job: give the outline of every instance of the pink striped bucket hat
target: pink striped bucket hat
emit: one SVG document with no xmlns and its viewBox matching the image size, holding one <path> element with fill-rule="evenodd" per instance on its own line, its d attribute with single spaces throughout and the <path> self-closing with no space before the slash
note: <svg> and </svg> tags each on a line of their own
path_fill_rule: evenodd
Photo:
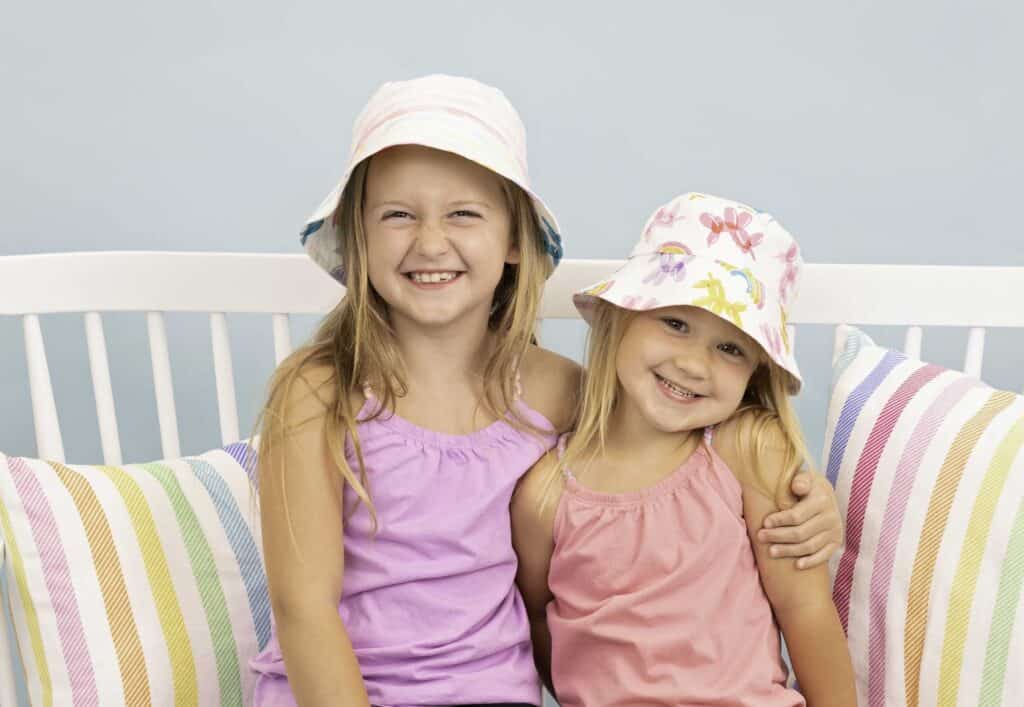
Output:
<svg viewBox="0 0 1024 707">
<path fill-rule="evenodd" d="M 683 305 L 698 306 L 734 324 L 758 342 L 773 361 L 790 374 L 789 389 L 794 394 L 799 391 L 802 381 L 787 327 L 790 308 L 797 294 L 803 261 L 796 241 L 771 215 L 734 201 L 697 193 L 682 194 L 660 208 L 648 219 L 641 237 L 624 265 L 609 277 L 574 294 L 574 304 L 588 322 L 597 298 L 633 311 Z"/>
<path fill-rule="evenodd" d="M 560 261 L 563 251 L 557 221 L 552 213 L 529 185 L 525 129 L 518 113 L 501 91 L 472 79 L 442 75 L 431 75 L 407 81 L 385 83 L 372 96 L 354 123 L 350 154 L 344 176 L 307 221 L 301 232 L 301 241 L 309 256 L 343 284 L 345 275 L 340 246 L 345 234 L 341 233 L 336 218 L 343 191 L 352 172 L 360 162 L 390 146 L 416 144 L 453 153 L 477 163 L 520 186 L 531 198 L 544 239 L 544 246 L 554 266 Z"/>
</svg>

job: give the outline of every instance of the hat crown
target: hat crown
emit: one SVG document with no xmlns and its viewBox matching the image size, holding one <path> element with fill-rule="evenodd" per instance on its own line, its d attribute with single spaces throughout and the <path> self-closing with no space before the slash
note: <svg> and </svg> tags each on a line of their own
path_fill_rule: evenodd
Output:
<svg viewBox="0 0 1024 707">
<path fill-rule="evenodd" d="M 408 80 L 383 83 L 372 95 L 354 122 L 350 155 L 358 154 L 368 139 L 386 123 L 414 113 L 444 115 L 453 119 L 467 121 L 497 140 L 509 150 L 526 177 L 526 131 L 519 113 L 501 90 L 470 78 L 436 74 Z"/>
<path fill-rule="evenodd" d="M 692 257 L 718 261 L 724 266 L 731 265 L 770 287 L 779 286 L 779 299 L 784 306 L 794 298 L 798 284 L 803 262 L 798 245 L 791 235 L 769 214 L 739 202 L 714 196 L 690 192 L 677 197 L 656 210 L 646 222 L 641 237 L 630 254 L 630 258 L 677 254 L 685 258 Z"/>
</svg>

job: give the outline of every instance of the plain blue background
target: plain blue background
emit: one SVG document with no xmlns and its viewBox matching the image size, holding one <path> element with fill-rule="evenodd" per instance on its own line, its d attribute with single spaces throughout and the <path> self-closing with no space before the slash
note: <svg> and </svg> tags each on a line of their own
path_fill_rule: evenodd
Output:
<svg viewBox="0 0 1024 707">
<path fill-rule="evenodd" d="M 528 124 L 532 182 L 560 218 L 568 257 L 624 257 L 651 211 L 677 193 L 692 190 L 727 195 L 771 212 L 798 237 L 808 262 L 1023 265 L 1018 203 L 1024 163 L 1024 101 L 1018 88 L 1024 57 L 1017 34 L 1024 12 L 1006 3 L 857 3 L 855 7 L 804 3 L 634 3 L 628 12 L 603 13 L 581 3 L 518 3 L 487 9 L 484 3 L 448 2 L 360 5 L 318 2 L 271 6 L 230 1 L 211 3 L 20 4 L 0 29 L 0 79 L 3 83 L 0 254 L 116 249 L 298 252 L 297 230 L 342 173 L 353 119 L 377 84 L 436 71 L 471 75 L 504 89 Z M 136 461 L 160 454 L 143 315 L 110 315 L 105 320 L 125 458 Z M 183 452 L 198 452 L 219 443 L 208 328 L 205 317 L 179 314 L 168 318 Z M 81 316 L 61 315 L 43 321 L 69 460 L 97 461 L 100 455 Z M 0 450 L 34 454 L 20 322 L 0 317 Z M 232 318 L 235 369 L 243 430 L 252 424 L 272 365 L 270 321 L 257 316 Z M 812 446 L 821 446 L 830 332 L 804 327 L 797 348 L 809 383 L 799 402 Z M 984 375 L 994 385 L 1020 389 L 1021 332 L 992 331 Z M 925 332 L 924 356 L 941 364 L 961 365 L 964 331 L 934 330 Z M 545 343 L 576 357 L 582 351 L 583 326 L 564 322 L 545 328 Z M 885 342 L 900 343 L 900 331 L 875 331 Z M 309 331 L 313 321 L 298 321 L 296 341 Z"/>
<path fill-rule="evenodd" d="M 527 123 L 532 181 L 560 219 L 568 257 L 624 257 L 651 211 L 677 193 L 693 189 L 733 197 L 772 213 L 798 237 L 808 262 L 1024 265 L 1020 242 L 1024 107 L 1020 91 L 1024 13 L 1016 3 L 955 2 L 632 2 L 611 13 L 582 2 L 256 3 L 239 1 L 158 3 L 117 1 L 94 3 L 18 3 L 7 9 L 0 31 L 0 136 L 0 254 L 109 249 L 298 252 L 297 231 L 343 170 L 352 120 L 375 87 L 384 81 L 440 72 L 470 75 L 504 89 Z M 160 456 L 143 315 L 118 315 L 105 318 L 124 457 L 134 462 Z M 63 314 L 43 321 L 68 460 L 101 460 L 81 317 Z M 208 324 L 204 317 L 178 314 L 168 320 L 183 452 L 192 453 L 219 445 Z M 25 456 L 35 453 L 20 321 L 0 317 L 0 450 Z M 231 319 L 242 430 L 252 425 L 273 365 L 269 319 L 256 316 Z M 803 327 L 797 347 L 808 383 L 798 404 L 812 448 L 821 450 L 832 334 L 825 327 Z M 1020 390 L 1024 334 L 992 330 L 983 376 L 993 385 Z M 962 364 L 964 331 L 927 330 L 923 356 L 950 367 Z M 575 322 L 545 326 L 545 344 L 578 358 L 585 330 Z M 903 341 L 898 330 L 871 330 L 885 344 Z M 296 341 L 310 331 L 313 320 L 295 322 Z"/>
</svg>

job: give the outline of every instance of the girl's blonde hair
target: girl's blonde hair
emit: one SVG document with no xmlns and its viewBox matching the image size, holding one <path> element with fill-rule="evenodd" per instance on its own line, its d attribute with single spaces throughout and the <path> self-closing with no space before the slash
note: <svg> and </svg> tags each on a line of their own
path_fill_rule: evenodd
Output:
<svg viewBox="0 0 1024 707">
<path fill-rule="evenodd" d="M 257 423 L 260 434 L 258 459 L 268 461 L 296 429 L 315 418 L 293 421 L 288 406 L 294 385 L 300 378 L 323 406 L 325 440 L 334 469 L 357 498 L 346 514 L 365 504 L 376 527 L 376 512 L 372 502 L 357 427 L 356 393 L 369 386 L 382 404 L 372 417 L 394 408 L 395 401 L 408 390 L 406 373 L 390 322 L 386 303 L 370 284 L 367 269 L 367 241 L 362 212 L 368 166 L 372 156 L 356 166 L 345 188 L 336 217 L 338 230 L 345 235 L 341 247 L 348 289 L 341 302 L 322 320 L 311 341 L 284 360 L 271 378 L 268 398 Z M 511 412 L 516 423 L 527 426 L 514 405 L 516 368 L 535 336 L 542 290 L 554 266 L 544 250 L 542 233 L 530 197 L 513 182 L 500 177 L 510 217 L 512 243 L 519 250 L 519 264 L 506 264 L 492 303 L 488 328 L 497 335 L 482 373 L 485 383 L 484 409 L 495 418 Z M 314 388 L 306 374 L 313 369 L 329 369 L 327 381 Z M 346 460 L 346 440 L 351 443 L 357 462 L 355 470 Z M 258 465 L 261 477 L 269 471 L 265 462 Z M 279 466 L 280 474 L 289 472 Z"/>
<path fill-rule="evenodd" d="M 574 430 L 560 462 L 553 471 L 546 488 L 550 491 L 554 481 L 563 470 L 582 466 L 583 462 L 603 453 L 607 437 L 609 420 L 618 400 L 620 388 L 616 368 L 617 353 L 626 330 L 637 312 L 621 308 L 599 299 L 595 299 L 587 345 L 586 372 L 579 408 L 573 425 Z M 778 435 L 774 430 L 781 431 L 784 448 L 785 472 L 773 487 L 760 475 L 761 489 L 780 505 L 789 505 L 789 488 L 792 477 L 798 469 L 811 463 L 798 419 L 787 391 L 789 374 L 764 354 L 763 361 L 752 375 L 742 402 L 733 416 L 743 415 L 737 438 L 741 458 L 755 469 L 759 468 L 758 461 L 768 444 L 778 443 Z M 550 494 L 545 491 L 544 504 Z"/>
</svg>

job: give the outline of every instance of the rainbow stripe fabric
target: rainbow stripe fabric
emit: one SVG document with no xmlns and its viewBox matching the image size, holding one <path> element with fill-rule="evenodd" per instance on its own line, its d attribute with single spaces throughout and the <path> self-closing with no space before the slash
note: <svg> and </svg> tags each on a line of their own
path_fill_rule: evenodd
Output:
<svg viewBox="0 0 1024 707">
<path fill-rule="evenodd" d="M 960 705 L 978 707 L 1021 704 L 1024 699 L 1024 432 L 1024 396 L 993 389 L 961 373 L 924 363 L 878 346 L 862 332 L 847 327 L 845 347 L 836 360 L 826 436 L 826 474 L 835 487 L 846 521 L 845 547 L 832 560 L 834 600 L 847 633 L 857 679 L 860 703 L 875 707 L 886 705 Z"/>
<path fill-rule="evenodd" d="M 255 452 L 244 442 L 198 456 L 122 467 L 72 465 L 0 455 L 0 527 L 7 550 L 4 573 L 20 671 L 32 705 L 242 705 L 248 702 L 253 680 L 246 661 L 266 644 L 270 634 L 270 608 L 263 567 L 253 480 Z"/>
</svg>

